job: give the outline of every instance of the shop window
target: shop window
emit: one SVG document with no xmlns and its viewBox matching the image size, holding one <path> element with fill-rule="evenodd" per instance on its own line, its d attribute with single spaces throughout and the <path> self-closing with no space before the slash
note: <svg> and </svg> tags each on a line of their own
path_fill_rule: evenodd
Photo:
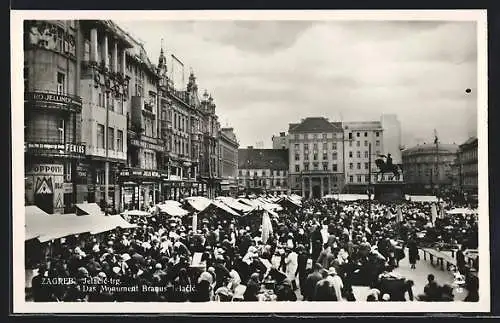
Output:
<svg viewBox="0 0 500 323">
<path fill-rule="evenodd" d="M 64 119 L 60 119 L 58 123 L 58 139 L 60 143 L 64 143 L 65 141 L 65 123 Z"/>
</svg>

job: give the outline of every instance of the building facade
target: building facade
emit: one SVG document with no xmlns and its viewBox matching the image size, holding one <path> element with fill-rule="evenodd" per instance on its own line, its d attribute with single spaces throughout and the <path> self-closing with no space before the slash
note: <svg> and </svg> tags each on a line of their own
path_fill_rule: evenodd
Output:
<svg viewBox="0 0 500 323">
<path fill-rule="evenodd" d="M 127 165 L 127 105 L 129 101 L 129 92 L 126 65 L 127 50 L 133 46 L 130 37 L 111 21 L 103 20 L 84 20 L 79 22 L 81 32 L 83 57 L 80 84 L 80 90 L 83 102 L 82 111 L 82 139 L 87 145 L 87 158 L 80 171 L 87 174 L 87 201 L 97 203 L 106 208 L 121 209 L 120 187 L 118 180 L 118 175 L 121 168 Z"/>
<path fill-rule="evenodd" d="M 477 197 L 478 191 L 478 137 L 471 137 L 464 143 L 459 146 L 458 157 L 459 162 L 460 166 L 460 187 L 462 192 L 468 195 L 476 195 Z"/>
<path fill-rule="evenodd" d="M 236 196 L 238 192 L 238 152 L 239 144 L 233 128 L 221 128 L 219 135 L 219 172 L 221 179 L 221 193 L 224 195 Z"/>
<path fill-rule="evenodd" d="M 270 194 L 275 196 L 288 193 L 289 189 L 289 185 L 288 160 L 289 156 L 287 150 L 279 149 L 254 149 L 251 145 L 245 149 L 238 149 L 238 180 L 239 194 Z"/>
<path fill-rule="evenodd" d="M 458 150 L 458 145 L 450 144 L 433 143 L 420 145 L 407 149 L 402 152 L 403 164 L 403 169 L 405 176 L 405 184 L 407 193 L 420 194 L 438 194 L 452 188 L 453 182 L 453 165 L 455 162 Z"/>
<path fill-rule="evenodd" d="M 344 185 L 344 132 L 340 122 L 330 122 L 328 119 L 320 117 L 312 117 L 301 120 L 301 123 L 289 125 L 289 165 L 290 183 L 289 192 L 310 198 L 319 198 L 328 194 L 340 193 Z"/>
<path fill-rule="evenodd" d="M 384 130 L 380 121 L 369 121 L 367 122 L 347 122 L 343 123 L 344 135 L 345 140 L 344 151 L 345 183 L 344 192 L 362 194 L 367 192 L 369 184 L 381 179 L 383 176 L 377 176 L 378 169 L 375 162 L 384 151 L 383 140 Z M 383 174 L 385 179 L 389 178 L 392 174 Z M 370 174 L 372 178 L 370 182 Z"/>
<path fill-rule="evenodd" d="M 25 205 L 36 205 L 48 213 L 63 213 L 71 211 L 74 204 L 87 198 L 83 193 L 78 194 L 86 184 L 85 180 L 86 174 L 77 171 L 85 156 L 87 145 L 81 135 L 82 101 L 80 93 L 80 68 L 81 54 L 79 50 L 80 37 L 78 21 L 24 21 L 24 79 L 25 117 L 24 121 L 25 159 Z"/>
<path fill-rule="evenodd" d="M 289 140 L 287 135 L 286 132 L 280 132 L 279 136 L 273 136 L 272 139 L 273 149 L 289 149 Z"/>
</svg>

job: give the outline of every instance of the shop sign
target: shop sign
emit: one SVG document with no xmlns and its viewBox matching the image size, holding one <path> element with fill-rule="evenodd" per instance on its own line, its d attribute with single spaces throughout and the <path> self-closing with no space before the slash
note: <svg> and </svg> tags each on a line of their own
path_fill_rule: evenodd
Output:
<svg viewBox="0 0 500 323">
<path fill-rule="evenodd" d="M 165 147 L 158 142 L 150 142 L 148 139 L 147 141 L 142 139 L 131 139 L 130 142 L 131 145 L 134 146 L 140 147 L 144 149 L 148 149 L 163 152 Z M 155 138 L 150 138 L 153 139 Z"/>
<path fill-rule="evenodd" d="M 42 102 L 49 103 L 62 104 L 79 107 L 80 109 L 82 106 L 82 102 L 81 98 L 74 96 L 70 96 L 59 94 L 47 92 L 25 92 L 25 100 L 27 101 Z"/>
<path fill-rule="evenodd" d="M 65 143 L 45 143 L 29 142 L 25 144 L 25 151 L 33 151 L 51 153 L 65 154 L 65 153 L 69 154 L 86 155 L 86 146 L 82 144 Z"/>
<path fill-rule="evenodd" d="M 30 174 L 39 175 L 57 175 L 61 176 L 64 175 L 64 169 L 63 165 L 57 164 L 35 164 L 31 167 Z"/>
<path fill-rule="evenodd" d="M 69 183 L 65 182 L 63 185 L 63 188 L 64 194 L 73 193 L 73 183 Z"/>
</svg>

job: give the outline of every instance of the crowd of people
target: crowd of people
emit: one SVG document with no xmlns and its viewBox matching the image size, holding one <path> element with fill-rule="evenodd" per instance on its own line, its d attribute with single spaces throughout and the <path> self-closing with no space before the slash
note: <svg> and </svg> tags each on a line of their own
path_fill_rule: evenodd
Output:
<svg viewBox="0 0 500 323">
<path fill-rule="evenodd" d="M 158 213 L 128 219 L 138 227 L 126 230 L 118 229 L 98 235 L 87 234 L 67 237 L 56 242 L 39 258 L 31 286 L 31 299 L 36 302 L 115 302 L 132 301 L 136 302 L 287 301 L 453 301 L 453 286 L 439 285 L 431 274 L 422 295 L 414 295 L 414 281 L 397 275 L 394 270 L 405 260 L 413 270 L 418 266 L 419 255 L 418 248 L 429 243 L 444 245 L 461 245 L 464 249 L 477 247 L 477 217 L 449 216 L 432 221 L 430 206 L 422 203 L 403 202 L 398 204 L 362 201 L 349 202 L 316 200 L 308 200 L 295 207 L 288 204 L 278 216 L 270 217 L 272 228 L 269 234 L 263 235 L 263 226 L 251 224 L 262 223 L 262 218 L 267 211 L 234 217 L 219 210 L 197 214 L 198 224 L 194 231 L 188 216 L 184 219 L 172 220 Z M 473 272 L 477 270 L 477 262 L 472 269 L 460 262 L 458 271 L 466 276 L 465 287 L 468 292 L 467 301 L 478 301 L 478 281 Z M 366 286 L 370 289 L 366 299 L 357 299 L 352 286 Z M 399 211 L 404 217 L 398 218 Z"/>
</svg>

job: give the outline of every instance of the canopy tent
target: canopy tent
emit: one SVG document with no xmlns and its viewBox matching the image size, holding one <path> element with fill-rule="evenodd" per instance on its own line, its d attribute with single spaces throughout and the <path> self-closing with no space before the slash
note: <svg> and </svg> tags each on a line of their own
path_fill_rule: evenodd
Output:
<svg viewBox="0 0 500 323">
<path fill-rule="evenodd" d="M 30 210 L 26 213 L 25 222 L 25 240 L 29 240 L 36 237 L 40 242 L 44 242 L 72 235 L 85 233 L 96 234 L 112 230 L 119 227 L 125 229 L 137 227 L 127 222 L 120 215 L 107 216 L 103 215 L 87 216 L 78 216 L 75 214 L 51 215 L 40 213 L 35 213 Z"/>
<path fill-rule="evenodd" d="M 407 195 L 405 196 L 408 201 L 413 202 L 428 203 L 439 202 L 439 200 L 436 196 L 432 196 L 414 195 Z"/>
<path fill-rule="evenodd" d="M 369 199 L 368 194 L 336 194 L 338 195 L 333 195 L 333 197 L 331 198 L 341 201 L 350 201 L 367 200 Z M 371 199 L 375 198 L 374 197 L 373 193 L 371 196 Z"/>
<path fill-rule="evenodd" d="M 457 214 L 468 215 L 477 214 L 477 210 L 473 210 L 468 208 L 456 208 L 446 211 L 446 214 Z"/>
<path fill-rule="evenodd" d="M 180 203 L 176 201 L 172 200 L 167 200 L 160 204 L 157 204 L 158 211 L 161 213 L 166 213 L 171 216 L 177 216 L 181 217 L 187 215 L 189 212 L 182 208 Z"/>
<path fill-rule="evenodd" d="M 98 204 L 94 203 L 78 203 L 80 204 L 76 204 L 77 211 L 77 215 L 86 215 L 104 215 L 104 214 Z"/>
<path fill-rule="evenodd" d="M 210 204 L 228 213 L 237 217 L 241 216 L 239 214 L 231 208 L 229 207 L 225 204 L 219 201 L 215 200 Z"/>
<path fill-rule="evenodd" d="M 226 197 L 220 196 L 215 199 L 225 204 L 231 208 L 237 211 L 245 213 L 251 211 L 252 209 L 253 208 L 249 206 L 239 202 L 235 199 L 231 197 Z"/>
<path fill-rule="evenodd" d="M 126 216 L 133 216 L 148 217 L 153 215 L 150 212 L 138 210 L 127 210 L 122 213 L 122 214 Z"/>
<path fill-rule="evenodd" d="M 266 199 L 262 198 L 258 198 L 257 200 L 261 202 L 265 207 L 265 208 L 270 209 L 274 211 L 280 211 L 284 209 L 280 206 L 280 205 Z"/>
<path fill-rule="evenodd" d="M 257 200 L 253 199 L 243 198 L 238 198 L 237 201 L 241 203 L 249 206 L 253 208 L 260 204 Z"/>
<path fill-rule="evenodd" d="M 194 197 L 189 197 L 185 198 L 189 205 L 199 212 L 203 211 L 211 205 L 213 201 L 205 197 L 199 196 L 192 196 Z"/>
<path fill-rule="evenodd" d="M 255 207 L 250 211 L 246 214 L 250 214 L 259 211 L 264 211 L 268 213 L 272 216 L 275 217 L 279 217 L 279 215 L 277 213 L 270 209 L 266 208 L 266 206 L 264 205 L 259 205 Z"/>
<path fill-rule="evenodd" d="M 301 201 L 296 200 L 288 196 L 284 196 L 286 197 L 281 198 L 277 203 L 282 206 L 291 206 L 295 208 L 300 208 L 302 205 Z"/>
</svg>

